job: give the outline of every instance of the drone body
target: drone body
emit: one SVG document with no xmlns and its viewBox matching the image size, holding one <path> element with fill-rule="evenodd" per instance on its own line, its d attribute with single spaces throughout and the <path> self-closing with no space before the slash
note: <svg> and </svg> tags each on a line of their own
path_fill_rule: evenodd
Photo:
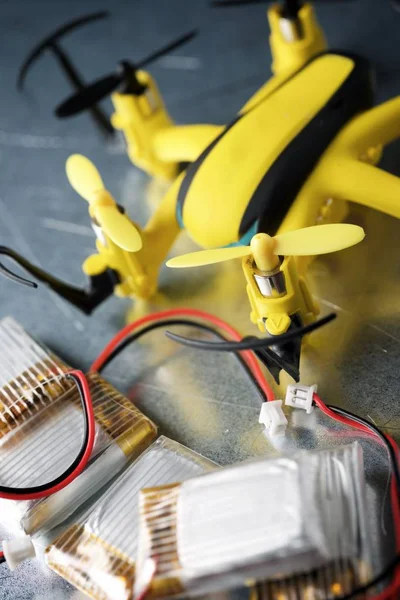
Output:
<svg viewBox="0 0 400 600">
<path fill-rule="evenodd" d="M 223 248 L 234 251 L 237 246 L 246 245 L 257 232 L 280 236 L 309 226 L 341 222 L 346 214 L 346 201 L 356 201 L 400 218 L 400 180 L 376 168 L 383 146 L 400 135 L 400 97 L 374 108 L 371 70 L 367 61 L 352 54 L 327 51 L 323 35 L 315 19 L 311 5 L 305 4 L 289 18 L 278 5 L 269 8 L 274 77 L 250 99 L 232 122 L 226 126 L 206 125 L 175 126 L 167 112 L 155 83 L 147 72 L 125 62 L 117 73 L 96 82 L 69 99 L 57 109 L 58 116 L 68 116 L 92 106 L 111 92 L 115 111 L 111 119 L 112 126 L 123 131 L 131 161 L 151 175 L 170 179 L 172 183 L 161 203 L 143 230 L 135 226 L 141 238 L 141 248 L 133 251 L 105 233 L 107 217 L 102 228 L 91 212 L 97 235 L 97 253 L 84 262 L 84 270 L 93 281 L 107 273 L 112 277 L 116 295 L 148 298 L 156 292 L 158 272 L 181 229 L 185 229 L 192 239 L 205 249 Z M 311 246 L 308 255 L 302 247 L 305 238 L 300 237 L 299 247 L 279 259 L 273 269 L 261 269 L 254 255 L 243 254 L 242 263 L 251 310 L 251 320 L 263 331 L 275 336 L 312 322 L 319 313 L 304 278 L 307 256 L 325 252 L 324 245 Z M 81 188 L 91 186 L 96 193 L 96 175 L 92 183 L 78 157 L 75 178 L 81 182 L 72 186 L 87 199 Z M 298 379 L 299 346 L 288 370 L 285 356 L 278 364 Z M 217 262 L 206 257 L 202 260 L 172 266 L 192 266 Z M 347 243 L 346 231 L 337 230 L 345 247 L 361 239 Z M 164 51 L 153 53 L 152 60 Z"/>
</svg>

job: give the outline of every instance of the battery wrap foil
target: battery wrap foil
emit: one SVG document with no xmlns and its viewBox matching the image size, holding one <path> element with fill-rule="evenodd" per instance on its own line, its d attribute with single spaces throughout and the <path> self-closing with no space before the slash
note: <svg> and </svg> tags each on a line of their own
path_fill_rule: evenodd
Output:
<svg viewBox="0 0 400 600">
<path fill-rule="evenodd" d="M 242 464 L 175 485 L 143 490 L 140 495 L 140 525 L 136 585 L 137 593 L 148 587 L 148 598 L 176 595 L 196 595 L 240 586 L 249 580 L 280 579 L 281 585 L 277 588 L 281 595 L 269 596 L 280 599 L 293 597 L 283 595 L 287 578 L 330 568 L 336 572 L 323 599 L 343 594 L 345 573 L 348 587 L 357 586 L 362 576 L 363 566 L 369 561 L 367 526 L 365 522 L 365 496 L 362 451 L 358 443 L 329 451 L 308 452 L 300 451 L 295 455 Z"/>
<path fill-rule="evenodd" d="M 29 337 L 19 325 L 10 319 L 0 321 L 0 375 L 2 386 L 0 390 L 0 419 L 3 414 L 0 444 L 2 459 L 0 463 L 0 479 L 3 485 L 15 487 L 27 487 L 45 483 L 62 474 L 71 463 L 79 451 L 83 437 L 83 418 L 78 389 L 63 376 L 70 368 Z M 83 473 L 64 489 L 49 497 L 34 501 L 20 501 L 0 500 L 0 520 L 10 533 L 24 532 L 31 535 L 44 532 L 62 522 L 91 497 L 123 468 L 129 459 L 138 455 L 151 443 L 156 435 L 156 426 L 122 395 L 98 375 L 94 373 L 87 376 L 93 404 L 96 426 L 96 435 L 94 449 L 89 463 Z"/>
<path fill-rule="evenodd" d="M 21 425 L 27 419 L 73 386 L 73 382 L 62 377 L 70 368 L 54 355 L 30 337 L 18 323 L 8 316 L 0 321 L 0 438 Z"/>
<path fill-rule="evenodd" d="M 46 561 L 51 568 L 88 595 L 97 600 L 130 600 L 133 596 L 133 591 L 138 533 L 138 498 L 141 488 L 185 480 L 216 468 L 217 465 L 178 443 L 162 436 L 154 443 L 131 465 L 124 472 L 101 498 L 84 520 L 71 527 L 58 538 L 46 551 Z"/>
</svg>

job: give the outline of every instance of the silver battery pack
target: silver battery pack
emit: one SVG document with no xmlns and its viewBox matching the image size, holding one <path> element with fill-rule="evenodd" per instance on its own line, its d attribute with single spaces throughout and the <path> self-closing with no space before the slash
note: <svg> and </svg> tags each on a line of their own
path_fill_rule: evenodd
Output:
<svg viewBox="0 0 400 600">
<path fill-rule="evenodd" d="M 181 481 L 217 468 L 216 464 L 174 441 L 162 436 L 155 442 L 130 466 L 124 472 L 101 498 L 85 518 L 71 527 L 55 540 L 45 552 L 46 563 L 55 571 L 86 594 L 97 600 L 129 600 L 133 598 L 133 591 L 138 535 L 138 498 L 140 490 L 144 487 Z"/>
<path fill-rule="evenodd" d="M 71 381 L 65 378 L 65 373 L 71 369 L 48 350 L 30 337 L 21 326 L 10 318 L 0 321 L 0 446 L 2 459 L 0 463 L 0 480 L 4 486 L 22 488 L 43 484 L 61 475 L 67 469 L 79 452 L 83 437 L 83 417 L 78 390 Z M 60 524 L 96 493 L 132 459 L 139 455 L 156 437 L 157 427 L 127 399 L 96 373 L 88 373 L 87 378 L 92 399 L 96 432 L 94 448 L 85 470 L 68 486 L 49 497 L 33 501 L 0 500 L 0 521 L 9 533 L 41 534 Z"/>
<path fill-rule="evenodd" d="M 193 479 L 178 485 L 143 490 L 140 495 L 140 525 L 136 583 L 137 594 L 148 588 L 149 597 L 196 595 L 237 587 L 250 580 L 280 579 L 317 570 L 333 564 L 341 568 L 345 565 L 358 572 L 361 559 L 367 560 L 368 537 L 364 517 L 364 477 L 362 451 L 358 443 L 329 451 L 308 452 L 300 450 L 294 455 L 241 464 Z M 150 580 L 145 580 L 153 570 Z"/>
</svg>

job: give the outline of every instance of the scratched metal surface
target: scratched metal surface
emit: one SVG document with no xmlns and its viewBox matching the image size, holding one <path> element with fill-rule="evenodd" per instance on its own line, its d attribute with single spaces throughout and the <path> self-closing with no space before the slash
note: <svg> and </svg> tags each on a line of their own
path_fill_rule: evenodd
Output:
<svg viewBox="0 0 400 600">
<path fill-rule="evenodd" d="M 50 54 L 43 57 L 29 73 L 24 96 L 15 92 L 16 71 L 26 52 L 45 34 L 64 22 L 83 13 L 109 7 L 110 2 L 84 0 L 63 2 L 4 0 L 0 3 L 0 169 L 0 243 L 12 246 L 47 269 L 78 285 L 85 282 L 79 266 L 95 247 L 85 204 L 70 188 L 64 174 L 64 163 L 69 154 L 77 151 L 88 155 L 98 166 L 107 185 L 133 218 L 143 224 L 161 196 L 162 188 L 133 167 L 124 154 L 122 143 L 106 146 L 86 115 L 61 123 L 52 116 L 53 107 L 70 91 Z M 172 117 L 178 122 L 227 122 L 254 90 L 270 76 L 267 28 L 263 6 L 211 10 L 205 1 L 135 2 L 113 1 L 113 19 L 72 33 L 63 43 L 88 80 L 111 70 L 119 58 L 137 58 L 193 26 L 200 26 L 201 36 L 175 55 L 161 60 L 152 68 Z M 372 418 L 396 435 L 400 426 L 399 391 L 399 358 L 400 224 L 387 216 L 357 207 L 349 218 L 366 226 L 367 240 L 359 247 L 316 261 L 310 271 L 311 286 L 324 312 L 336 309 L 339 315 L 337 322 L 316 334 L 302 359 L 302 382 L 319 384 L 319 391 L 326 400 Z M 129 392 L 142 409 L 159 423 L 164 433 L 223 464 L 276 451 L 264 437 L 257 423 L 259 400 L 238 369 L 233 357 L 182 351 L 158 332 L 130 350 L 107 373 L 120 390 Z M 88 319 L 44 289 L 29 291 L 0 279 L 0 316 L 13 315 L 32 333 L 76 366 L 87 367 L 111 336 L 124 324 L 131 303 L 111 299 Z M 400 17 L 384 0 L 319 3 L 318 14 L 332 47 L 360 52 L 373 60 L 377 67 L 378 97 L 380 101 L 400 92 L 400 55 L 398 48 Z M 191 272 L 162 272 L 160 296 L 150 305 L 140 304 L 133 308 L 133 314 L 179 305 L 201 307 L 221 315 L 245 332 L 253 332 L 239 264 L 232 263 Z M 40 566 L 31 563 L 11 575 L 4 566 L 0 568 L 0 599 L 62 599 L 80 597 L 69 585 Z M 393 542 L 385 530 L 388 515 L 382 508 L 387 475 L 383 453 L 364 441 L 376 560 L 384 561 Z M 314 415 L 306 420 L 295 415 L 285 447 L 325 447 L 354 439 Z M 385 152 L 384 165 L 388 170 L 400 174 L 399 143 Z M 176 253 L 194 247 L 183 235 L 176 245 Z M 104 108 L 111 113 L 111 102 L 105 101 Z"/>
</svg>

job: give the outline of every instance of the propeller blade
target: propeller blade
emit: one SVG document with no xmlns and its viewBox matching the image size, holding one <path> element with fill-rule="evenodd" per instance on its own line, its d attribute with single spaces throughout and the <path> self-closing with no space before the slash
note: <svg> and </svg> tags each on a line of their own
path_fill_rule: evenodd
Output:
<svg viewBox="0 0 400 600">
<path fill-rule="evenodd" d="M 71 96 L 66 100 L 56 107 L 55 112 L 56 116 L 60 118 L 65 118 L 79 113 L 89 108 L 103 99 L 117 89 L 124 77 L 124 73 L 114 73 L 97 80 L 97 81 Z"/>
<path fill-rule="evenodd" d="M 236 258 L 239 258 L 247 256 L 251 254 L 251 248 L 248 246 L 236 246 L 238 247 L 221 248 L 206 250 L 195 252 L 172 258 L 166 263 L 168 267 L 175 268 L 182 268 L 203 266 L 217 263 Z"/>
<path fill-rule="evenodd" d="M 348 224 L 329 224 L 313 226 L 275 236 L 273 252 L 275 255 L 292 256 L 308 256 L 329 253 L 344 249 L 360 242 L 365 236 L 364 230 L 359 226 Z M 213 264 L 227 260 L 244 257 L 252 254 L 252 248 L 248 246 L 239 246 L 235 247 L 221 248 L 199 251 L 172 258 L 166 263 L 168 267 L 179 268 L 196 267 Z"/>
<path fill-rule="evenodd" d="M 93 106 L 116 90 L 121 83 L 127 78 L 127 71 L 125 67 L 114 73 L 106 76 L 98 80 L 71 96 L 56 107 L 55 113 L 58 118 L 66 118 L 79 113 Z M 198 34 L 198 30 L 193 30 L 188 33 L 178 38 L 167 45 L 152 53 L 134 66 L 130 65 L 134 74 L 137 68 L 143 67 L 154 61 L 160 57 L 185 44 Z"/>
<path fill-rule="evenodd" d="M 140 250 L 142 246 L 142 241 L 140 233 L 135 226 L 125 214 L 121 213 L 116 205 L 108 205 L 104 206 L 100 205 L 95 207 L 95 214 L 96 218 L 106 235 L 118 246 L 124 250 L 131 252 L 136 252 Z"/>
<path fill-rule="evenodd" d="M 142 68 L 147 65 L 153 62 L 159 58 L 171 52 L 177 48 L 187 43 L 191 40 L 198 35 L 198 29 L 194 29 L 171 42 L 165 46 L 153 52 L 144 59 L 138 63 L 134 63 L 137 69 Z"/>
<path fill-rule="evenodd" d="M 110 15 L 109 11 L 101 11 L 95 13 L 89 14 L 70 21 L 60 27 L 51 34 L 42 39 L 40 43 L 35 46 L 26 58 L 19 72 L 17 82 L 17 88 L 22 90 L 26 75 L 30 67 L 37 58 L 43 53 L 45 49 L 51 47 L 62 37 L 74 29 L 91 22 L 109 17 Z"/>
<path fill-rule="evenodd" d="M 274 252 L 276 255 L 291 256 L 308 256 L 324 254 L 339 251 L 354 245 L 362 241 L 365 236 L 365 232 L 361 227 L 350 224 L 328 224 L 309 227 L 285 233 L 274 237 L 275 243 Z"/>
<path fill-rule="evenodd" d="M 95 165 L 85 156 L 78 154 L 74 154 L 69 157 L 66 162 L 66 174 L 69 182 L 73 189 L 81 196 L 90 203 L 93 202 L 96 196 L 96 192 L 105 188 L 101 177 Z"/>
</svg>

